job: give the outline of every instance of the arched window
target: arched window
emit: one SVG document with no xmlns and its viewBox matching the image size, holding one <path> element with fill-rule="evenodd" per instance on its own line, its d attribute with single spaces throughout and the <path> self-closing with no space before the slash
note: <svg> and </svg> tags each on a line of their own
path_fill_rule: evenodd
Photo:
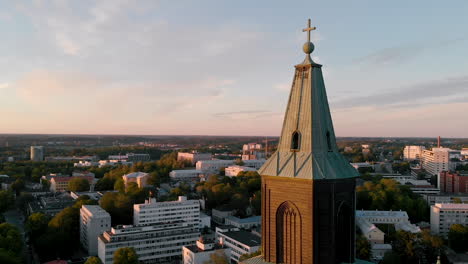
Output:
<svg viewBox="0 0 468 264">
<path fill-rule="evenodd" d="M 330 152 L 332 151 L 331 140 L 330 136 L 330 132 L 328 131 L 326 132 L 326 136 L 328 151 Z"/>
<path fill-rule="evenodd" d="M 291 151 L 298 151 L 300 147 L 300 133 L 298 131 L 294 131 L 292 135 L 291 147 Z"/>
<path fill-rule="evenodd" d="M 292 263 L 290 264 L 302 263 L 301 244 L 302 246 L 302 228 L 301 215 L 299 210 L 295 204 L 289 201 L 284 201 L 278 208 L 276 214 L 276 254 L 277 258 L 276 263 Z"/>
</svg>

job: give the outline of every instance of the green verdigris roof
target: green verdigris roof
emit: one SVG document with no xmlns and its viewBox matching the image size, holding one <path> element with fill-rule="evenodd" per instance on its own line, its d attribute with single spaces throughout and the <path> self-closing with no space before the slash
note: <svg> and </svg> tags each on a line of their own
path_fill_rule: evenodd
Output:
<svg viewBox="0 0 468 264">
<path fill-rule="evenodd" d="M 339 179 L 357 177 L 358 173 L 338 151 L 322 73 L 320 64 L 314 63 L 308 53 L 303 63 L 295 66 L 295 73 L 283 124 L 281 135 L 277 151 L 273 154 L 259 171 L 260 175 L 277 176 L 310 179 Z M 292 150 L 293 133 L 299 133 L 299 149 Z"/>
</svg>

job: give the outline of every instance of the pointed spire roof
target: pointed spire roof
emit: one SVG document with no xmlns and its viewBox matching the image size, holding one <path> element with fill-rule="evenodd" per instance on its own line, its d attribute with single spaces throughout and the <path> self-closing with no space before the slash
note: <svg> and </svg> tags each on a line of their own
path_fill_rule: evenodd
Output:
<svg viewBox="0 0 468 264">
<path fill-rule="evenodd" d="M 321 65 L 314 62 L 310 56 L 315 47 L 310 41 L 310 32 L 316 28 L 310 26 L 310 20 L 307 28 L 302 31 L 308 31 L 308 41 L 302 46 L 306 56 L 303 62 L 295 66 L 295 73 L 286 111 L 279 143 L 277 150 L 258 172 L 262 175 L 309 179 L 338 179 L 356 177 L 360 175 L 339 152 L 337 146 L 322 73 Z"/>
</svg>

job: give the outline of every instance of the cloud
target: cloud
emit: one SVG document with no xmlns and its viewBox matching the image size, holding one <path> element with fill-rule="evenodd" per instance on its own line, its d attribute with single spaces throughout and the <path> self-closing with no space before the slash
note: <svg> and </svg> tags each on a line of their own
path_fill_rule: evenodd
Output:
<svg viewBox="0 0 468 264">
<path fill-rule="evenodd" d="M 4 89 L 9 87 L 9 83 L 0 83 L 0 89 Z"/>
<path fill-rule="evenodd" d="M 356 107 L 364 105 L 371 106 L 381 106 L 385 105 L 404 106 L 410 107 L 420 104 L 431 104 L 444 102 L 444 100 L 451 101 L 462 96 L 468 96 L 468 75 L 463 75 L 461 76 L 449 77 L 442 79 L 422 82 L 400 88 L 395 87 L 394 89 L 388 92 L 357 97 L 348 98 L 333 102 L 333 106 L 337 108 L 345 108 Z"/>
<path fill-rule="evenodd" d="M 463 36 L 457 37 L 441 41 L 422 41 L 413 43 L 409 43 L 396 46 L 392 47 L 387 47 L 376 51 L 364 56 L 354 59 L 353 62 L 354 62 L 369 66 L 371 67 L 381 65 L 379 66 L 392 65 L 402 63 L 410 61 L 424 53 L 429 50 L 436 49 L 440 49 L 467 40 L 468 36 Z"/>
<path fill-rule="evenodd" d="M 438 135 L 449 137 L 466 137 L 466 132 L 468 128 L 468 120 L 460 117 L 468 111 L 468 104 L 466 101 L 455 103 L 445 103 L 426 105 L 421 105 L 410 108 L 399 108 L 388 106 L 366 106 L 350 108 L 346 111 L 333 112 L 333 119 L 337 135 L 342 136 L 377 136 L 390 137 L 397 136 L 420 137 L 434 137 Z"/>
<path fill-rule="evenodd" d="M 276 116 L 281 114 L 273 112 L 272 111 L 260 110 L 247 110 L 245 111 L 226 112 L 222 112 L 213 114 L 214 117 L 222 118 L 237 119 L 243 120 L 248 119 L 256 119 L 265 117 Z"/>
</svg>

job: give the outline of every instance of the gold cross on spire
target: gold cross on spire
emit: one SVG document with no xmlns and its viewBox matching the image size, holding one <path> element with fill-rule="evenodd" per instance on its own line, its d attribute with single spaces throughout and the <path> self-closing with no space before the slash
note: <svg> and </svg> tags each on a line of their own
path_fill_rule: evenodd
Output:
<svg viewBox="0 0 468 264">
<path fill-rule="evenodd" d="M 316 29 L 316 27 L 311 27 L 311 19 L 308 19 L 308 27 L 304 29 L 303 28 L 303 32 L 307 32 L 308 38 L 308 42 L 310 42 L 310 35 L 311 31 Z"/>
</svg>

